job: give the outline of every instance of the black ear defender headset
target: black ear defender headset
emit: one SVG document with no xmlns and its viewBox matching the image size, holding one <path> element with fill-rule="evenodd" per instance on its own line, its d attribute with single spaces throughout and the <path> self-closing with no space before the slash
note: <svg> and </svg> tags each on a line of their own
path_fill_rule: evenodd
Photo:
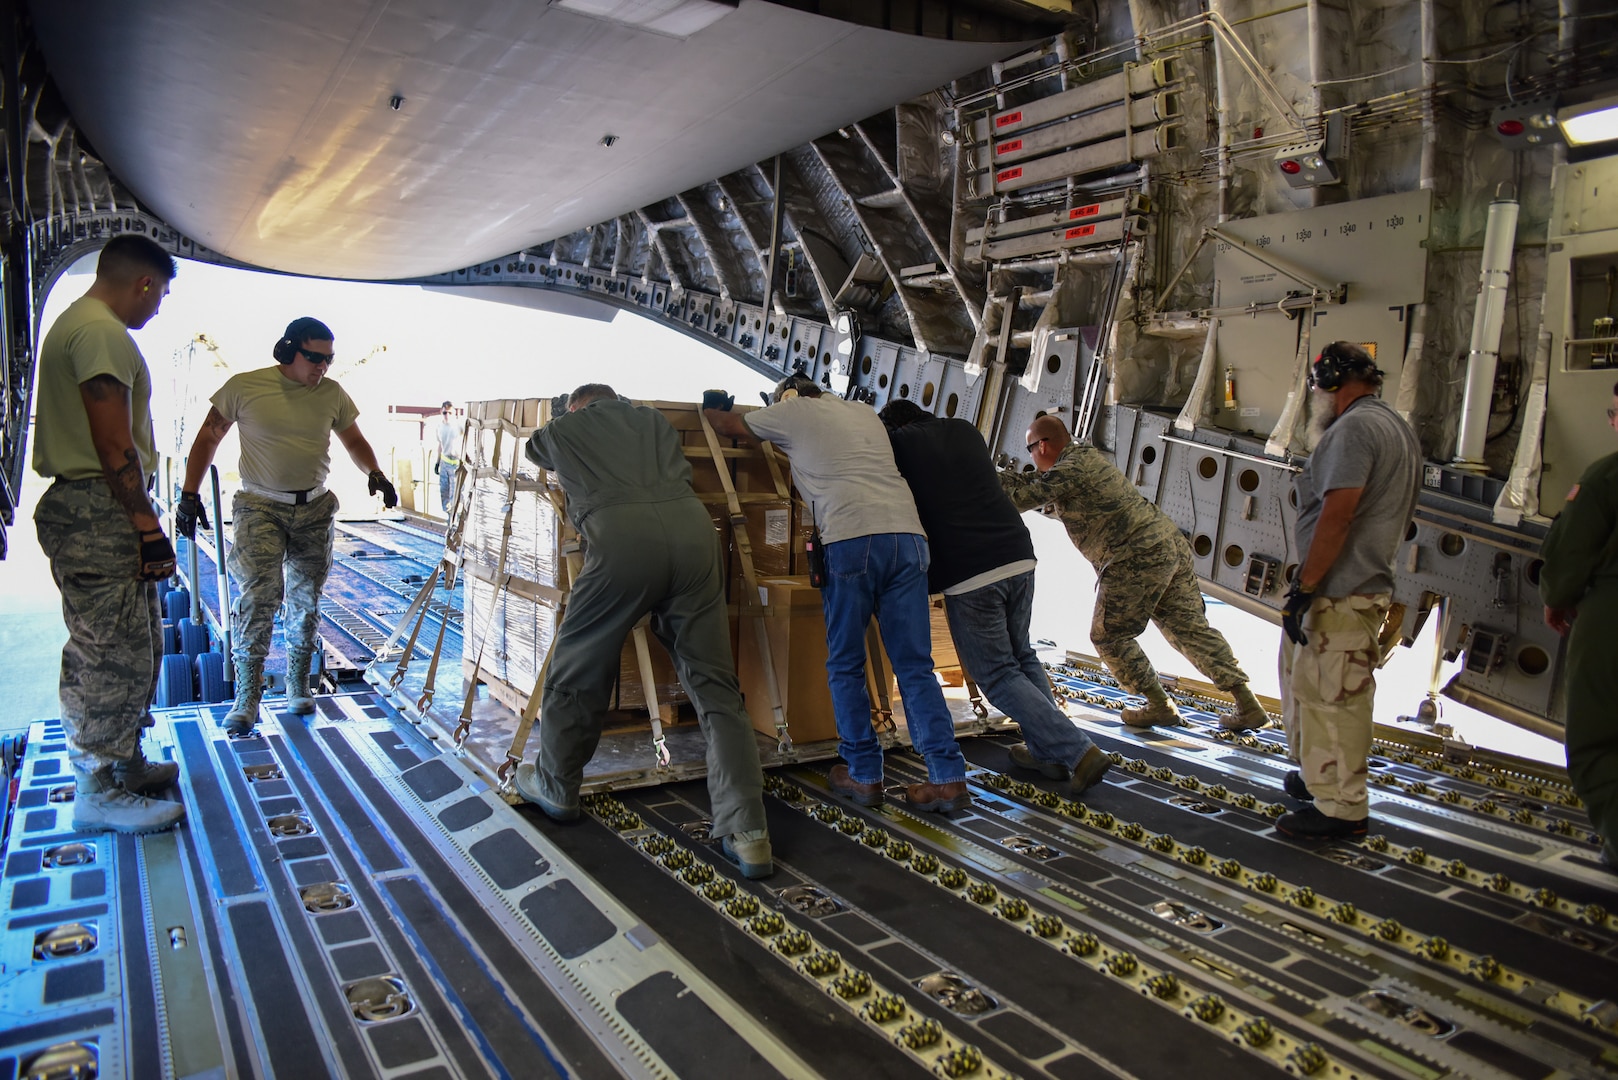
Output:
<svg viewBox="0 0 1618 1080">
<path fill-rule="evenodd" d="M 1381 378 L 1385 373 L 1378 368 L 1369 353 L 1363 348 L 1348 342 L 1338 341 L 1325 346 L 1310 369 L 1309 382 L 1312 388 L 1330 392 L 1340 389 L 1347 379 L 1354 376 L 1380 384 Z"/>
<path fill-rule="evenodd" d="M 320 320 L 310 317 L 302 317 L 291 322 L 287 327 L 282 339 L 278 340 L 273 347 L 272 354 L 277 363 L 284 365 L 292 364 L 301 350 L 302 343 L 309 340 L 334 341 L 334 336 L 329 328 Z"/>
</svg>

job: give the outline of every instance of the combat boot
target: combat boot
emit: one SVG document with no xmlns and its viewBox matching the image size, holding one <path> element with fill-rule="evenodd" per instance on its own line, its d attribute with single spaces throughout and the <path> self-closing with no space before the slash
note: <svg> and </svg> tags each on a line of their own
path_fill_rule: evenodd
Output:
<svg viewBox="0 0 1618 1080">
<path fill-rule="evenodd" d="M 1242 683 L 1229 690 L 1234 700 L 1235 708 L 1231 711 L 1221 713 L 1219 717 L 1220 726 L 1225 730 L 1238 731 L 1263 728 L 1269 725 L 1270 721 L 1269 715 L 1247 684 Z"/>
<path fill-rule="evenodd" d="M 252 731 L 258 721 L 259 707 L 263 690 L 263 662 L 237 661 L 235 665 L 235 699 L 231 709 L 224 718 L 224 727 L 228 736 L 242 736 Z"/>
<path fill-rule="evenodd" d="M 288 651 L 286 659 L 286 710 L 294 714 L 305 715 L 315 713 L 316 706 L 310 687 L 311 654 L 307 652 L 296 652 Z"/>
<path fill-rule="evenodd" d="M 1165 698 L 1160 700 L 1148 699 L 1144 706 L 1137 708 L 1125 708 L 1120 711 L 1120 718 L 1125 726 L 1137 728 L 1144 728 L 1156 725 L 1167 726 L 1179 726 L 1184 723 L 1173 700 Z"/>
<path fill-rule="evenodd" d="M 760 879 L 773 875 L 773 857 L 767 829 L 739 831 L 723 838 L 721 842 L 723 853 L 739 867 L 744 877 L 751 879 Z"/>
<path fill-rule="evenodd" d="M 147 798 L 127 791 L 115 779 L 113 766 L 91 772 L 75 768 L 75 795 L 73 805 L 72 828 L 80 832 L 112 831 L 121 833 L 140 834 L 167 830 L 185 818 L 185 808 L 179 803 Z"/>
<path fill-rule="evenodd" d="M 133 755 L 127 760 L 113 765 L 113 775 L 118 784 L 127 791 L 139 795 L 152 794 L 163 790 L 172 785 L 178 776 L 179 765 L 173 761 L 152 763 L 146 758 L 138 740 Z"/>
</svg>

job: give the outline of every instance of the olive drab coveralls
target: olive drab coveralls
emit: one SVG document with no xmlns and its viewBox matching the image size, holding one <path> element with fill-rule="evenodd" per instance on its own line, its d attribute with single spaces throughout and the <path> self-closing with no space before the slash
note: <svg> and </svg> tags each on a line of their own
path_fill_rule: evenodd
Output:
<svg viewBox="0 0 1618 1080">
<path fill-rule="evenodd" d="M 733 662 L 718 535 L 711 517 L 691 489 L 691 470 L 674 429 L 657 409 L 600 398 L 534 432 L 524 450 L 532 462 L 556 474 L 567 496 L 567 514 L 586 542 L 584 562 L 553 644 L 541 699 L 536 781 L 558 807 L 577 807 L 584 768 L 596 750 L 625 639 L 642 616 L 651 613 L 650 629 L 670 654 L 704 733 L 714 838 L 766 828 L 762 796 L 762 772 L 753 727 L 745 711 Z"/>
<path fill-rule="evenodd" d="M 1576 609 L 1567 644 L 1565 699 L 1567 769 L 1576 792 L 1584 802 L 1593 827 L 1604 839 L 1608 861 L 1618 867 L 1618 454 L 1610 455 L 1590 466 L 1575 485 L 1542 545 L 1541 595 L 1548 608 Z"/>
</svg>

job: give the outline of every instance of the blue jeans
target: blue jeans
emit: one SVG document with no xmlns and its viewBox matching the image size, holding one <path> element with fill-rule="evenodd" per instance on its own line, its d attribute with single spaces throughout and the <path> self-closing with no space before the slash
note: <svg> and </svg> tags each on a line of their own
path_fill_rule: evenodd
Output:
<svg viewBox="0 0 1618 1080">
<path fill-rule="evenodd" d="M 930 554 L 924 535 L 887 532 L 831 543 L 826 546 L 827 579 L 822 595 L 828 645 L 827 676 L 843 755 L 855 783 L 880 783 L 883 778 L 882 748 L 871 726 L 871 709 L 865 678 L 865 633 L 874 613 L 898 682 L 911 742 L 926 761 L 930 782 L 940 784 L 965 780 L 965 761 L 955 740 L 953 720 L 935 676 L 932 661 L 926 575 Z"/>
<path fill-rule="evenodd" d="M 1029 634 L 1035 574 L 1032 570 L 959 595 L 945 596 L 946 615 L 962 665 L 991 703 L 1019 724 L 1030 752 L 1035 759 L 1071 768 L 1095 743 L 1063 713 L 1053 694 L 1049 678 L 1030 643 Z"/>
</svg>

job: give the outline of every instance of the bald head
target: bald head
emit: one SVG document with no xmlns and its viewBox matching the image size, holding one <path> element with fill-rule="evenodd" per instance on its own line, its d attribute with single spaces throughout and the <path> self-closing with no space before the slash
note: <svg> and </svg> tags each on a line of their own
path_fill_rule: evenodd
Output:
<svg viewBox="0 0 1618 1080">
<path fill-rule="evenodd" d="M 1027 430 L 1026 439 L 1035 467 L 1042 472 L 1051 468 L 1062 451 L 1072 442 L 1067 427 L 1059 417 L 1053 414 L 1044 414 L 1036 418 Z"/>
</svg>

